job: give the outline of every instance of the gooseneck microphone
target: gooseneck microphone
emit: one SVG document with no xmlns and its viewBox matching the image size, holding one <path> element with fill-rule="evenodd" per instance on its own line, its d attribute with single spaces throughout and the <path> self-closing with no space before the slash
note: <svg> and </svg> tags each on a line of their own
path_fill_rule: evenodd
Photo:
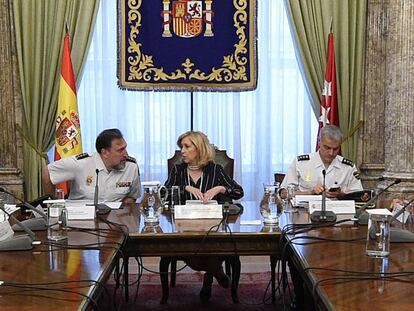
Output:
<svg viewBox="0 0 414 311">
<path fill-rule="evenodd" d="M 33 231 L 32 231 L 21 222 L 15 218 L 12 214 L 8 212 L 0 205 L 0 209 L 12 219 L 21 229 L 27 233 L 22 235 L 12 236 L 1 241 L 0 242 L 0 251 L 11 251 L 24 250 L 28 250 L 33 248 L 33 242 L 35 235 Z"/>
<path fill-rule="evenodd" d="M 325 182 L 326 174 L 326 170 L 324 169 L 322 170 L 323 180 L 323 187 L 324 189 L 322 193 L 321 211 L 315 211 L 310 215 L 311 221 L 316 223 L 325 222 L 335 222 L 337 218 L 335 213 L 331 211 L 326 211 L 326 186 Z"/>
<path fill-rule="evenodd" d="M 101 203 L 98 203 L 99 191 L 98 181 L 100 169 L 96 169 L 96 180 L 94 197 L 94 201 L 95 211 L 97 215 L 103 215 L 108 214 L 111 210 L 111 208 L 105 204 Z"/>
<path fill-rule="evenodd" d="M 0 192 L 2 192 L 10 195 L 15 199 L 20 202 L 28 209 L 41 216 L 33 218 L 32 218 L 25 220 L 20 223 L 22 223 L 28 228 L 35 231 L 46 230 L 47 228 L 47 215 L 40 209 L 38 209 L 32 205 L 30 203 L 26 202 L 11 192 L 2 187 L 0 187 Z M 17 222 L 16 224 L 12 226 L 13 230 L 16 231 L 25 231 L 20 226 L 19 227 Z"/>
<path fill-rule="evenodd" d="M 355 217 L 359 220 L 357 220 L 358 224 L 363 225 L 367 225 L 368 223 L 369 214 L 365 211 L 379 196 L 385 192 L 390 188 L 395 185 L 400 183 L 401 179 L 397 178 L 391 183 L 388 186 L 381 190 L 373 196 L 372 196 L 370 200 L 368 201 L 357 210 L 356 209 L 356 213 Z M 378 180 L 380 181 L 385 180 L 382 176 Z"/>
</svg>

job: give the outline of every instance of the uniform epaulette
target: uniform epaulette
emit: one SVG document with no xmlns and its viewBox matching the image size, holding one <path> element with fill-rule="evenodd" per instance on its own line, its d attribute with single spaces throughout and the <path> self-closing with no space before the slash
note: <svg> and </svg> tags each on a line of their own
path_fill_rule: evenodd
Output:
<svg viewBox="0 0 414 311">
<path fill-rule="evenodd" d="M 76 159 L 79 160 L 87 158 L 90 156 L 88 153 L 84 153 L 76 155 Z"/>
<path fill-rule="evenodd" d="M 132 162 L 133 163 L 137 163 L 136 159 L 130 156 L 129 155 L 126 159 L 126 161 Z"/>
<path fill-rule="evenodd" d="M 354 166 L 354 164 L 351 160 L 344 158 L 343 157 L 342 163 L 348 165 L 352 167 Z"/>
<path fill-rule="evenodd" d="M 297 156 L 297 160 L 300 161 L 310 160 L 310 158 L 309 154 L 304 154 L 306 155 L 301 155 Z"/>
</svg>

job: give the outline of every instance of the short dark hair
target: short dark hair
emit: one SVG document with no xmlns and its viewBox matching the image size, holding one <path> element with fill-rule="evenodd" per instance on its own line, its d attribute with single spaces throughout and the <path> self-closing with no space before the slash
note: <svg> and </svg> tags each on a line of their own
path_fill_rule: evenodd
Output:
<svg viewBox="0 0 414 311">
<path fill-rule="evenodd" d="M 119 129 L 113 128 L 115 129 L 107 129 L 103 131 L 97 136 L 95 146 L 98 153 L 101 153 L 101 150 L 104 149 L 110 148 L 114 139 L 121 139 L 124 137 Z"/>
</svg>

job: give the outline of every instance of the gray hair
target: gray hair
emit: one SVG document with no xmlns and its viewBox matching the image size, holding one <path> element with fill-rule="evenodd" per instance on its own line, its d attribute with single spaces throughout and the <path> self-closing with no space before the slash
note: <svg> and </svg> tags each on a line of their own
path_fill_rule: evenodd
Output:
<svg viewBox="0 0 414 311">
<path fill-rule="evenodd" d="M 339 127 L 334 125 L 326 125 L 321 129 L 320 134 L 320 138 L 322 141 L 322 138 L 326 136 L 327 137 L 332 140 L 337 141 L 342 141 L 343 136 L 341 131 Z"/>
</svg>

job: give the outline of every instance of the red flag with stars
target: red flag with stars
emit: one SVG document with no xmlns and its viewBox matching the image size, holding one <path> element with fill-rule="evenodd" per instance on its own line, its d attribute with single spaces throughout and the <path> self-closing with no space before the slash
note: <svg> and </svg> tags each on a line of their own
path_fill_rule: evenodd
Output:
<svg viewBox="0 0 414 311">
<path fill-rule="evenodd" d="M 327 63 L 324 84 L 322 94 L 322 98 L 320 108 L 319 126 L 316 150 L 320 149 L 319 148 L 319 134 L 322 127 L 328 124 L 331 125 L 335 125 L 339 126 L 338 104 L 337 100 L 336 77 L 335 62 L 334 37 L 332 32 L 328 34 Z"/>
</svg>

